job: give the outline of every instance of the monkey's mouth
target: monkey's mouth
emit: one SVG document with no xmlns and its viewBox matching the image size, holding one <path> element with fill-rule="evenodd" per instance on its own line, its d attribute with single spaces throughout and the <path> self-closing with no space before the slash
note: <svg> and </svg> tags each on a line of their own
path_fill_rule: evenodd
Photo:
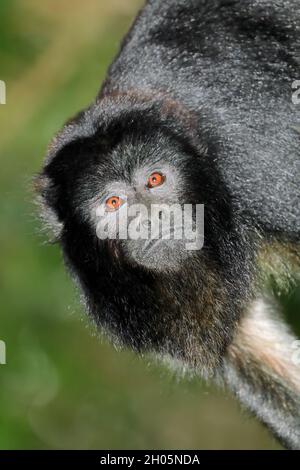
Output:
<svg viewBox="0 0 300 470">
<path fill-rule="evenodd" d="M 154 239 L 150 239 L 145 242 L 143 250 L 147 256 L 151 256 L 151 252 L 153 254 L 155 251 L 160 249 L 160 245 L 169 241 L 161 237 L 162 238 Z"/>
<path fill-rule="evenodd" d="M 185 244 L 184 240 L 165 239 L 161 237 L 157 239 L 141 240 L 128 240 L 123 246 L 125 256 L 135 264 L 153 271 L 179 271 L 181 268 L 184 261 L 191 256 L 191 252 L 185 249 Z"/>
</svg>

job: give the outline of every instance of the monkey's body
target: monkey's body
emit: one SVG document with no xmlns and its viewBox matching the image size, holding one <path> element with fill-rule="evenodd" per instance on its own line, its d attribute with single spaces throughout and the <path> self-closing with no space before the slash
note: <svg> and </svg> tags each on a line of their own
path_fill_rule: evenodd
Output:
<svg viewBox="0 0 300 470">
<path fill-rule="evenodd" d="M 292 337 L 278 320 L 269 316 L 264 299 L 264 284 L 259 259 L 268 246 L 289 246 L 294 267 L 299 268 L 300 216 L 300 135 L 295 129 L 300 121 L 299 110 L 292 102 L 292 82 L 299 78 L 300 24 L 300 6 L 297 0 L 213 0 L 150 0 L 138 17 L 109 73 L 96 102 L 65 126 L 54 142 L 39 180 L 39 188 L 47 219 L 52 221 L 70 270 L 82 287 L 91 316 L 114 338 L 140 352 L 153 351 L 181 362 L 203 376 L 210 376 L 229 385 L 244 403 L 260 417 L 288 447 L 300 448 L 300 373 L 290 360 Z M 144 189 L 140 173 L 154 165 L 163 167 L 167 182 L 174 181 L 160 196 L 169 202 L 205 204 L 205 242 L 202 250 L 187 258 L 176 250 L 168 268 L 169 252 L 159 250 L 151 266 L 145 253 L 117 241 L 98 241 L 91 212 L 99 196 L 113 186 L 151 204 L 154 193 Z M 266 346 L 261 337 L 259 328 L 266 328 Z M 272 350 L 273 339 L 279 345 Z"/>
</svg>

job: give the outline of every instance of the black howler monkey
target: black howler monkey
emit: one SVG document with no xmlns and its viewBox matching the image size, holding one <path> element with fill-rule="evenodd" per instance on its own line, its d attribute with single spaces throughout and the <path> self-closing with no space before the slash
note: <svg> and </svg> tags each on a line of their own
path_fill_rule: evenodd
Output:
<svg viewBox="0 0 300 470">
<path fill-rule="evenodd" d="M 46 223 L 50 223 L 62 248 L 67 266 L 83 291 L 89 314 L 112 339 L 141 353 L 152 352 L 226 386 L 289 448 L 300 448 L 300 366 L 293 356 L 295 338 L 278 315 L 266 291 L 269 276 L 277 277 L 281 285 L 290 280 L 300 269 L 300 160 L 299 107 L 292 103 L 293 82 L 300 78 L 300 0 L 148 0 L 123 43 L 95 102 L 66 124 L 50 146 L 44 167 L 36 181 Z M 100 239 L 96 230 L 95 207 L 103 208 L 105 218 L 119 211 L 126 201 L 128 205 L 139 202 L 148 207 L 154 204 L 203 204 L 205 211 L 205 233 L 203 249 L 187 253 L 179 241 L 152 244 L 141 240 Z"/>
</svg>

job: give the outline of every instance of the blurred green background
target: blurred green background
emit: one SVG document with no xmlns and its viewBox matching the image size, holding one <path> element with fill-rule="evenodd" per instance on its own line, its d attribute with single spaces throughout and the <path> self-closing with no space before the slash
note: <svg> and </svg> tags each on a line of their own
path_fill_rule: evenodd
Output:
<svg viewBox="0 0 300 470">
<path fill-rule="evenodd" d="M 234 400 L 196 380 L 180 380 L 160 366 L 126 352 L 117 352 L 103 339 L 99 339 L 86 320 L 78 301 L 78 294 L 65 273 L 58 247 L 45 245 L 29 189 L 31 176 L 39 170 L 48 142 L 65 120 L 92 101 L 98 90 L 107 68 L 118 49 L 120 40 L 128 28 L 141 2 L 136 0 L 0 0 L 0 78 L 7 84 L 7 105 L 0 105 L 0 155 L 1 159 L 0 210 L 0 290 L 1 296 L 0 337 L 7 345 L 7 365 L 0 365 L 0 449 L 42 449 L 65 448 L 72 449 L 207 448 L 240 448 L 275 449 L 279 447 L 263 427 L 241 410 Z M 295 292 L 282 302 L 289 305 L 289 316 L 293 322 L 300 307 L 299 292 Z"/>
</svg>

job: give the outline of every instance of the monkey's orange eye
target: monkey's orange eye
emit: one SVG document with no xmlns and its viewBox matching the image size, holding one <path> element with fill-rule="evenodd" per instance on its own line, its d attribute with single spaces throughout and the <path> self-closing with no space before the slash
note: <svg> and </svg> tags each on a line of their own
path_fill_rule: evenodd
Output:
<svg viewBox="0 0 300 470">
<path fill-rule="evenodd" d="M 149 188 L 154 188 L 160 186 L 164 183 L 166 178 L 165 177 L 164 175 L 158 172 L 154 172 L 148 179 L 147 186 Z"/>
<path fill-rule="evenodd" d="M 108 199 L 107 199 L 105 204 L 108 211 L 115 211 L 119 209 L 122 205 L 124 202 L 120 197 L 116 196 L 113 196 Z"/>
</svg>

